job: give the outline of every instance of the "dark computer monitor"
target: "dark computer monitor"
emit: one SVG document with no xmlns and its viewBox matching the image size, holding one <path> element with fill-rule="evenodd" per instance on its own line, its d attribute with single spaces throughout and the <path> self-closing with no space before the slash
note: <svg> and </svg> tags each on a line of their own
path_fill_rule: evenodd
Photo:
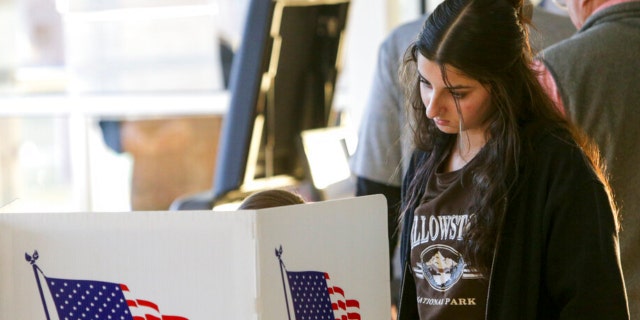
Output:
<svg viewBox="0 0 640 320">
<path fill-rule="evenodd" d="M 230 105 L 224 120 L 217 157 L 212 190 L 203 197 L 179 200 L 171 207 L 181 209 L 201 209 L 213 207 L 216 203 L 232 201 L 242 189 L 255 189 L 248 184 L 274 186 L 264 182 L 269 180 L 291 183 L 303 182 L 309 178 L 299 135 L 305 130 L 328 127 L 337 76 L 340 68 L 340 49 L 344 36 L 350 0 L 251 0 L 241 44 L 234 57 L 230 80 Z"/>
</svg>

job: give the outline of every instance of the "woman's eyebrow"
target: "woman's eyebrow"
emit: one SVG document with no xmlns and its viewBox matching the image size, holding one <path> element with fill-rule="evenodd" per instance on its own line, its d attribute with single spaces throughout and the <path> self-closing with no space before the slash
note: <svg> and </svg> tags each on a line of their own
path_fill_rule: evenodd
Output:
<svg viewBox="0 0 640 320">
<path fill-rule="evenodd" d="M 451 86 L 447 87 L 448 90 L 452 90 L 469 89 L 474 87 L 472 86 L 459 85 L 455 86 Z"/>
<path fill-rule="evenodd" d="M 465 85 L 457 85 L 455 86 L 449 86 L 445 88 L 448 90 L 452 90 L 450 91 L 467 89 L 473 88 L 473 86 Z M 417 70 L 417 73 L 420 80 L 423 80 L 429 83 L 432 83 L 429 81 L 421 74 L 419 70 Z"/>
</svg>

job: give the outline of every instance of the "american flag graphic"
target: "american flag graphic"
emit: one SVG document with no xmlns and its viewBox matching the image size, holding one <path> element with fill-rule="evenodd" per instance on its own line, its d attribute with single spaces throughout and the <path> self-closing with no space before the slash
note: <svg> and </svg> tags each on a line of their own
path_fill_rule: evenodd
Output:
<svg viewBox="0 0 640 320">
<path fill-rule="evenodd" d="M 158 307 L 155 303 L 145 300 L 131 298 L 128 287 L 123 284 L 99 281 L 62 279 L 45 277 L 54 302 L 59 319 L 64 320 L 98 319 L 111 320 L 187 320 L 187 318 L 161 314 Z"/>
<path fill-rule="evenodd" d="M 38 266 L 36 262 L 40 257 L 36 249 L 31 255 L 25 252 L 25 260 L 29 262 L 32 267 L 47 320 L 50 320 L 49 308 L 41 280 L 41 276 L 47 285 L 60 320 L 81 320 L 85 319 L 100 320 L 188 320 L 188 318 L 178 316 L 162 315 L 158 307 L 155 303 L 145 300 L 131 298 L 128 287 L 123 284 L 102 281 L 66 279 L 47 277 Z"/>
<path fill-rule="evenodd" d="M 348 320 L 353 319 L 360 320 L 361 318 L 359 311 L 360 307 L 359 301 L 355 299 L 346 299 L 344 289 L 330 284 L 330 277 L 328 273 L 317 271 L 304 271 L 296 272 L 288 271 L 282 259 L 283 249 L 281 245 L 280 247 L 275 249 L 275 254 L 279 261 L 283 285 L 288 317 L 289 320 Z M 291 312 L 289 302 L 290 295 L 293 312 L 293 319 Z M 287 281 L 285 285 L 285 273 Z"/>
<path fill-rule="evenodd" d="M 291 294 L 291 298 L 296 320 L 340 320 L 361 319 L 359 312 L 359 304 L 358 300 L 345 298 L 344 290 L 339 287 L 330 285 L 330 277 L 328 273 L 316 271 L 293 272 L 287 271 L 287 277 Z"/>
</svg>

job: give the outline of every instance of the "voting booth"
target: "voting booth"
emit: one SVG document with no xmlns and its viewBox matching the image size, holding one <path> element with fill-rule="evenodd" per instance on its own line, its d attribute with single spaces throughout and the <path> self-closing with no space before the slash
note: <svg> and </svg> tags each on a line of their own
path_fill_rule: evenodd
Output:
<svg viewBox="0 0 640 320">
<path fill-rule="evenodd" d="M 379 195 L 256 210 L 104 213 L 0 213 L 0 313 L 2 319 L 192 319 L 389 319 L 390 303 L 386 199 Z"/>
</svg>

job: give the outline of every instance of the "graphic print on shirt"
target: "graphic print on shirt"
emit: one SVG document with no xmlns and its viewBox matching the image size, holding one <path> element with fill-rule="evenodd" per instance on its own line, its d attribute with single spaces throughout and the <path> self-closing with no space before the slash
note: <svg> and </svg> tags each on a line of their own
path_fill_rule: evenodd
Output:
<svg viewBox="0 0 640 320">
<path fill-rule="evenodd" d="M 446 291 L 456 284 L 461 278 L 470 279 L 476 279 L 481 278 L 479 274 L 473 270 L 469 269 L 467 264 L 464 259 L 463 255 L 454 248 L 446 243 L 455 242 L 462 242 L 463 232 L 469 220 L 468 215 L 464 215 L 452 215 L 430 216 L 427 220 L 427 216 L 418 216 L 414 217 L 413 229 L 411 233 L 412 237 L 412 248 L 422 245 L 432 243 L 420 252 L 419 256 L 419 260 L 415 262 L 413 269 L 414 273 L 417 278 L 426 280 L 433 289 L 442 292 Z"/>
<path fill-rule="evenodd" d="M 471 226 L 475 210 L 472 205 L 476 192 L 473 182 L 471 169 L 446 172 L 438 171 L 427 181 L 427 185 L 420 201 L 414 211 L 410 233 L 410 252 L 409 261 L 415 284 L 419 315 L 421 319 L 451 319 L 484 320 L 488 283 L 464 254 L 466 233 Z"/>
<path fill-rule="evenodd" d="M 423 278 L 427 280 L 431 287 L 439 291 L 445 291 L 458 282 L 462 275 L 466 265 L 461 254 L 451 247 L 444 245 L 433 245 L 426 248 L 421 254 L 421 261 L 416 268 L 421 270 L 415 270 L 417 274 L 422 274 Z"/>
</svg>

